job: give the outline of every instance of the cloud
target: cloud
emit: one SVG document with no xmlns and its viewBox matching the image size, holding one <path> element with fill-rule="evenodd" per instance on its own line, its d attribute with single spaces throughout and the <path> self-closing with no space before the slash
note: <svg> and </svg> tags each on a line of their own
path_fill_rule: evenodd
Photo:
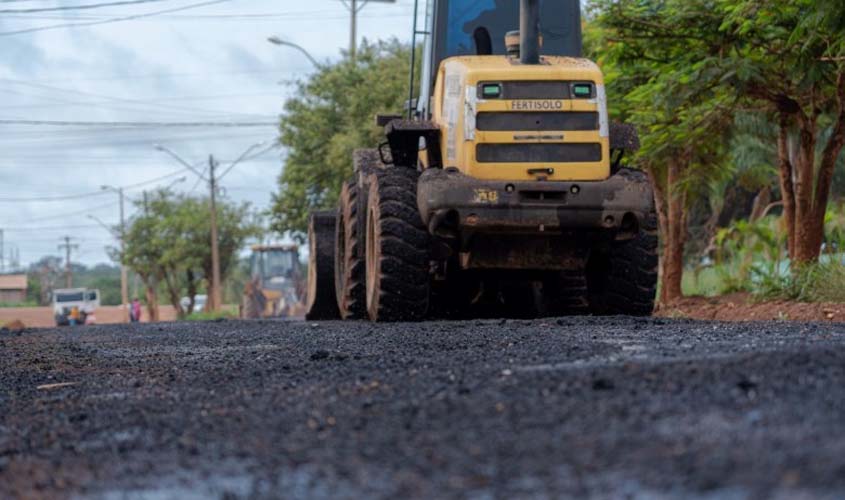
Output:
<svg viewBox="0 0 845 500">
<path fill-rule="evenodd" d="M 274 122 L 291 87 L 276 84 L 279 80 L 301 77 L 313 68 L 300 53 L 268 44 L 265 37 L 280 33 L 306 47 L 318 59 L 335 58 L 348 42 L 348 13 L 338 0 L 314 0 L 307 3 L 291 0 L 255 0 L 218 5 L 171 15 L 91 27 L 48 31 L 0 38 L 0 117 L 44 120 L 155 121 L 244 120 L 246 116 Z M 255 142 L 276 139 L 276 126 L 257 129 L 153 129 L 0 126 L 0 198 L 99 192 L 100 184 L 130 185 L 178 170 L 181 165 L 152 148 L 153 142 L 166 144 L 189 161 L 204 164 L 209 153 L 230 161 Z M 97 195 L 84 199 L 61 202 L 0 203 L 0 229 L 5 228 L 5 246 L 18 245 L 24 262 L 36 261 L 43 255 L 57 253 L 58 237 L 69 233 L 81 241 L 80 261 L 89 264 L 108 261 L 105 249 L 112 237 L 86 216 L 93 214 L 109 224 L 118 222 L 117 196 Z M 233 200 L 252 202 L 259 209 L 267 208 L 281 166 L 280 150 L 238 165 L 222 183 Z M 369 4 L 362 13 L 360 37 L 408 37 L 411 17 L 407 5 Z M 69 12 L 57 19 L 0 17 L 0 31 L 72 21 L 83 14 Z M 85 11 L 86 20 L 156 10 L 150 6 L 123 7 Z M 187 191 L 196 186 L 196 177 L 175 186 Z M 57 1 L 42 1 L 39 6 L 68 5 Z M 141 197 L 141 187 L 127 192 L 133 198 Z M 173 6 L 186 5 L 188 0 L 172 0 Z M 195 193 L 202 193 L 205 186 L 198 184 Z M 373 18 L 381 12 L 390 17 Z"/>
</svg>

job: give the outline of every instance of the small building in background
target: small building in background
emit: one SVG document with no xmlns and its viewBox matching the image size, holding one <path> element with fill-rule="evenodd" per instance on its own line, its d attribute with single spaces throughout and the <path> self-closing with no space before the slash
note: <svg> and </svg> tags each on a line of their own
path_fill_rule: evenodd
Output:
<svg viewBox="0 0 845 500">
<path fill-rule="evenodd" d="M 0 275 L 0 303 L 22 303 L 26 301 L 27 297 L 27 274 L 11 274 L 9 275 Z"/>
</svg>

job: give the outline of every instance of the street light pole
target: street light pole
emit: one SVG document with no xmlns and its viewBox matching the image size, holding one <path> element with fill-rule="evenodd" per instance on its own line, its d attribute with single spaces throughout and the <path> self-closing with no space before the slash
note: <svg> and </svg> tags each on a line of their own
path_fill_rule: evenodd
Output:
<svg viewBox="0 0 845 500">
<path fill-rule="evenodd" d="M 315 68 L 320 69 L 322 66 L 306 49 L 299 45 L 292 42 L 287 41 L 277 36 L 272 36 L 267 38 L 267 41 L 275 45 L 282 46 L 287 46 L 295 49 L 302 53 L 315 67 Z"/>
<path fill-rule="evenodd" d="M 397 0 L 362 0 L 359 5 L 358 0 L 347 0 L 350 2 L 347 4 L 346 0 L 341 0 L 350 12 L 350 38 L 349 51 L 350 59 L 355 60 L 357 48 L 357 17 L 359 12 L 370 2 L 391 3 L 395 3 Z"/>
<path fill-rule="evenodd" d="M 124 204 L 124 192 L 121 186 L 118 191 L 120 202 L 120 237 L 121 259 L 121 294 L 123 317 L 125 323 L 130 321 L 128 306 L 128 278 L 127 267 L 125 263 L 125 254 L 126 230 Z"/>
</svg>

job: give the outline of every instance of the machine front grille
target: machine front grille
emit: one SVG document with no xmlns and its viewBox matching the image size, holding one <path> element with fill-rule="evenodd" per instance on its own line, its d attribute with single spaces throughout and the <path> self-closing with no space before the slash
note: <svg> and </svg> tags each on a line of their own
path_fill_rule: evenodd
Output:
<svg viewBox="0 0 845 500">
<path fill-rule="evenodd" d="M 481 163 L 560 163 L 597 162 L 602 160 L 602 149 L 600 143 L 533 143 L 529 144 L 515 143 L 493 144 L 482 143 L 476 146 L 476 160 Z"/>
<path fill-rule="evenodd" d="M 476 118 L 476 128 L 481 131 L 584 131 L 599 130 L 599 116 L 597 112 L 479 112 Z"/>
</svg>

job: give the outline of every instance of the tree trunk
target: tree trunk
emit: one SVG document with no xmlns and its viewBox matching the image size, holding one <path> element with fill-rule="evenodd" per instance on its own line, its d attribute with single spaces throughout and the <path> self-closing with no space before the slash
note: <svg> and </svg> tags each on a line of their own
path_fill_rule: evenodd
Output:
<svg viewBox="0 0 845 500">
<path fill-rule="evenodd" d="M 662 285 L 661 302 L 670 303 L 683 296 L 682 289 L 683 265 L 683 255 L 686 238 L 686 224 L 685 195 L 679 191 L 678 186 L 680 182 L 682 167 L 678 160 L 672 159 L 669 164 L 667 172 L 667 212 L 668 234 L 664 241 L 664 274 L 662 278 Z"/>
<path fill-rule="evenodd" d="M 799 264 L 818 261 L 824 237 L 824 218 L 829 198 L 835 164 L 845 144 L 845 73 L 839 73 L 837 80 L 837 99 L 838 109 L 832 133 L 825 146 L 816 170 L 816 145 L 818 134 L 817 119 L 819 111 L 811 110 L 812 115 L 808 116 L 800 109 L 790 114 L 784 111 L 780 115 L 778 144 L 779 170 L 784 206 L 784 216 L 787 233 L 788 251 L 791 260 Z M 794 122 L 798 129 L 797 151 L 790 151 L 789 131 Z"/>
<path fill-rule="evenodd" d="M 171 270 L 166 271 L 164 279 L 167 290 L 169 300 L 179 319 L 184 319 L 185 313 L 181 306 L 180 296 L 178 284 L 175 280 L 175 272 Z"/>
<path fill-rule="evenodd" d="M 792 160 L 789 145 L 789 119 L 787 115 L 781 113 L 779 123 L 778 148 L 779 170 L 779 177 L 783 203 L 783 217 L 787 234 L 787 250 L 790 258 L 794 258 L 795 254 L 795 195 L 793 181 L 793 175 Z"/>
<path fill-rule="evenodd" d="M 186 314 L 190 314 L 194 312 L 196 294 L 197 292 L 197 285 L 195 277 L 193 272 L 190 268 L 186 271 L 187 291 L 189 302 L 187 310 L 185 312 Z"/>
<path fill-rule="evenodd" d="M 146 288 L 145 292 L 148 314 L 150 322 L 158 322 L 159 320 L 158 299 L 155 281 L 146 278 L 142 276 L 142 280 L 144 283 Z"/>
<path fill-rule="evenodd" d="M 657 209 L 662 250 L 660 265 L 660 294 L 659 303 L 668 304 L 682 297 L 683 259 L 687 228 L 686 197 L 679 189 L 679 185 L 685 164 L 684 160 L 671 159 L 664 175 L 654 170 L 649 170 L 654 188 L 655 204 Z"/>
<path fill-rule="evenodd" d="M 771 186 L 766 186 L 760 189 L 754 199 L 751 213 L 749 218 L 750 222 L 756 222 L 764 216 L 771 201 Z"/>
</svg>

